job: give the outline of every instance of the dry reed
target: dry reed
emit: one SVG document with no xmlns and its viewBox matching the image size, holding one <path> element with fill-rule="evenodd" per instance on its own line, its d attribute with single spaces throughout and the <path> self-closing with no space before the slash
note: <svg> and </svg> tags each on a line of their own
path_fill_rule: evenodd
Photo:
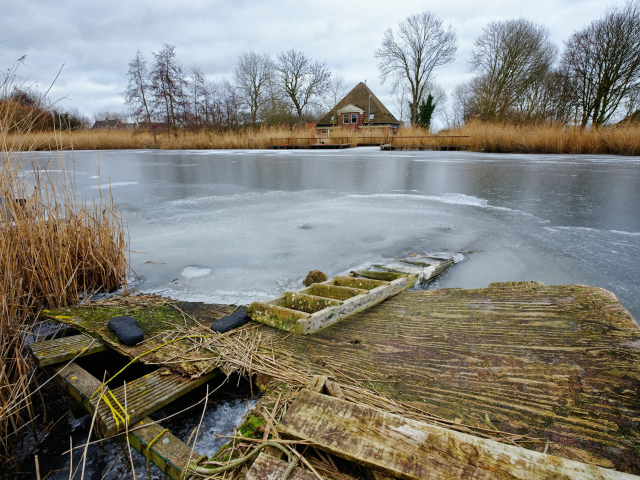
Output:
<svg viewBox="0 0 640 480">
<path fill-rule="evenodd" d="M 70 176 L 61 164 L 55 173 L 39 169 L 36 163 L 28 168 L 24 162 L 35 147 L 30 127 L 34 124 L 35 118 L 25 118 L 19 125 L 15 125 L 15 112 L 5 108 L 0 114 L 0 354 L 3 361 L 0 370 L 0 471 L 6 471 L 19 460 L 16 456 L 16 444 L 27 428 L 35 428 L 37 415 L 34 400 L 35 370 L 27 355 L 27 339 L 39 310 L 44 306 L 55 307 L 76 304 L 83 296 L 100 290 L 112 290 L 124 284 L 127 274 L 126 233 L 122 219 L 109 197 L 89 205 L 76 198 Z M 8 76 L 0 86 L 0 98 L 5 98 L 13 90 L 12 77 Z"/>
<path fill-rule="evenodd" d="M 598 129 L 542 125 L 526 126 L 470 122 L 458 128 L 439 132 L 438 137 L 450 135 L 470 137 L 457 139 L 456 143 L 468 145 L 471 151 L 503 153 L 596 154 L 640 155 L 640 124 L 630 124 L 602 127 Z M 184 132 L 177 136 L 158 135 L 160 147 L 165 149 L 268 149 L 273 139 L 289 140 L 291 144 L 315 141 L 316 135 L 314 129 L 270 127 L 261 129 L 221 132 Z M 125 130 L 114 131 L 100 130 L 67 132 L 34 132 L 20 138 L 21 144 L 30 149 L 41 150 L 79 150 L 134 149 L 146 148 L 154 143 L 151 133 Z M 333 131 L 331 138 L 317 137 L 322 141 L 332 142 L 339 141 L 355 146 L 359 143 L 377 144 L 389 141 L 388 133 L 380 131 L 342 129 Z M 395 143 L 416 144 L 446 144 L 449 140 L 442 142 L 437 139 L 428 139 L 431 133 L 419 127 L 403 127 L 398 130 L 396 137 L 413 137 L 404 141 L 396 138 Z"/>
</svg>

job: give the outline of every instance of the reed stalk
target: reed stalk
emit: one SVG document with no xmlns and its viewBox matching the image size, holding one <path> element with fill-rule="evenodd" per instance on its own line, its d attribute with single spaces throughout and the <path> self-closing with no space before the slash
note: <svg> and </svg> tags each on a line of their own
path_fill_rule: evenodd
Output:
<svg viewBox="0 0 640 480">
<path fill-rule="evenodd" d="M 16 446 L 27 429 L 42 426 L 44 417 L 38 418 L 37 411 L 46 412 L 46 404 L 37 409 L 36 398 L 42 399 L 41 395 L 34 395 L 36 370 L 28 355 L 27 343 L 40 308 L 78 304 L 81 298 L 100 291 L 112 291 L 125 284 L 128 268 L 126 248 L 127 240 L 123 219 L 114 206 L 110 196 L 89 204 L 76 197 L 71 174 L 53 152 L 50 156 L 57 164 L 55 173 L 39 167 L 34 158 L 34 127 L 41 119 L 38 115 L 19 115 L 20 103 L 8 101 L 15 85 L 15 66 L 0 81 L 0 355 L 2 359 L 0 370 L 0 471 L 6 472 L 20 461 Z"/>
</svg>

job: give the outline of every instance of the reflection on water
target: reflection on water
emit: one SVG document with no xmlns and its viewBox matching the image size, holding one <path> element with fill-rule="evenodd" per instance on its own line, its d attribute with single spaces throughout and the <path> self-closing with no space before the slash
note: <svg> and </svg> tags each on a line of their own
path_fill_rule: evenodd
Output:
<svg viewBox="0 0 640 480">
<path fill-rule="evenodd" d="M 296 287 L 310 269 L 319 269 L 330 275 L 399 255 L 427 250 L 473 250 L 469 260 L 450 270 L 435 286 L 482 287 L 493 281 L 535 279 L 549 284 L 580 283 L 604 287 L 615 292 L 638 319 L 640 315 L 640 290 L 637 273 L 640 269 L 640 157 L 548 155 L 504 155 L 461 152 L 384 152 L 368 147 L 341 151 L 134 151 L 78 152 L 65 158 L 75 165 L 78 190 L 88 197 L 96 196 L 96 166 L 99 162 L 103 185 L 110 182 L 113 196 L 129 222 L 132 251 L 132 266 L 141 277 L 138 288 L 188 300 L 230 303 L 274 296 L 284 289 Z M 46 154 L 39 154 L 41 163 L 47 162 Z"/>
</svg>

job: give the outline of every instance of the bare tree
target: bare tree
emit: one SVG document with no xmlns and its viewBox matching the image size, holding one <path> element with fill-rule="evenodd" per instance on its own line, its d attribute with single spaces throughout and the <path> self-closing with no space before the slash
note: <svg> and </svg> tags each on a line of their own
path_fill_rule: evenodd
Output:
<svg viewBox="0 0 640 480">
<path fill-rule="evenodd" d="M 375 51 L 375 56 L 378 60 L 378 66 L 383 83 L 390 77 L 394 79 L 394 90 L 402 82 L 408 82 L 411 99 L 409 105 L 411 122 L 415 123 L 417 117 L 419 105 L 425 94 L 425 88 L 432 75 L 434 68 L 453 61 L 458 46 L 457 37 L 453 26 L 443 27 L 442 21 L 432 13 L 425 11 L 411 16 L 398 24 L 397 39 L 392 30 L 388 29 L 384 34 L 381 48 Z"/>
<path fill-rule="evenodd" d="M 319 116 L 323 116 L 328 112 L 333 113 L 334 125 L 337 124 L 337 119 L 338 117 L 334 110 L 340 100 L 349 92 L 342 76 L 335 76 L 329 81 L 324 95 L 321 100 L 321 111 L 319 112 Z"/>
<path fill-rule="evenodd" d="M 532 86 L 542 81 L 550 70 L 557 55 L 557 47 L 549 40 L 549 32 L 545 27 L 523 19 L 498 22 L 491 22 L 483 29 L 483 33 L 475 40 L 469 65 L 472 71 L 482 78 L 474 84 L 479 89 L 475 91 L 478 113 L 481 119 L 502 121 L 507 120 L 509 114 Z"/>
<path fill-rule="evenodd" d="M 152 100 L 151 85 L 146 61 L 140 50 L 138 49 L 133 60 L 129 64 L 127 89 L 122 94 L 125 100 L 125 104 L 131 109 L 131 113 L 134 118 L 139 120 L 144 118 L 151 129 L 155 143 L 157 143 L 156 134 L 152 127 Z"/>
<path fill-rule="evenodd" d="M 276 71 L 280 86 L 286 96 L 292 103 L 297 114 L 299 121 L 302 122 L 305 109 L 315 103 L 325 92 L 328 86 L 331 74 L 324 62 L 314 62 L 303 53 L 292 50 L 278 54 L 278 63 L 276 67 Z"/>
<path fill-rule="evenodd" d="M 167 135 L 170 135 L 172 130 L 176 138 L 179 121 L 179 117 L 186 107 L 186 96 L 185 91 L 188 85 L 181 65 L 177 60 L 175 52 L 175 45 L 164 44 L 163 49 L 157 54 L 154 53 L 155 61 L 153 68 L 150 73 L 151 82 L 154 104 L 158 109 L 162 110 L 166 125 Z"/>
<path fill-rule="evenodd" d="M 260 108 L 266 100 L 265 92 L 267 84 L 273 77 L 275 69 L 275 65 L 271 59 L 267 54 L 257 54 L 253 52 L 241 53 L 238 58 L 234 72 L 234 82 L 244 103 L 249 107 L 250 122 L 255 125 L 257 121 L 258 113 Z"/>
<path fill-rule="evenodd" d="M 576 109 L 580 117 L 580 123 L 584 127 L 590 123 L 596 127 L 609 121 L 625 99 L 630 98 L 640 86 L 640 0 L 633 0 L 621 8 L 615 7 L 608 10 L 603 18 L 593 22 L 584 29 L 573 34 L 566 43 L 561 63 L 561 67 L 569 78 Z"/>
<path fill-rule="evenodd" d="M 190 80 L 189 87 L 190 105 L 192 106 L 191 115 L 193 119 L 193 125 L 196 130 L 200 128 L 202 123 L 200 118 L 203 108 L 202 103 L 205 96 L 205 85 L 206 81 L 203 72 L 197 65 L 193 65 L 189 71 Z"/>
</svg>

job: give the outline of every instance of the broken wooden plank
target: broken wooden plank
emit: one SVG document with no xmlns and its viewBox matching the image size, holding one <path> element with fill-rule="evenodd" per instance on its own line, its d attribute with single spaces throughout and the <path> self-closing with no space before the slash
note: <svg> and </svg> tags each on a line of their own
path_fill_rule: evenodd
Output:
<svg viewBox="0 0 640 480">
<path fill-rule="evenodd" d="M 102 433 L 108 437 L 124 429 L 123 421 L 125 404 L 129 418 L 129 424 L 133 424 L 185 394 L 196 388 L 216 376 L 219 372 L 217 370 L 198 378 L 192 379 L 176 374 L 163 375 L 157 371 L 143 376 L 126 385 L 126 403 L 125 399 L 125 385 L 121 386 L 113 390 L 99 406 L 98 411 L 98 420 Z"/>
<path fill-rule="evenodd" d="M 327 391 L 330 396 L 344 400 L 345 400 L 345 397 L 340 386 L 337 382 L 333 382 L 333 381 L 328 380 L 325 382 L 325 386 Z"/>
<path fill-rule="evenodd" d="M 455 478 L 470 478 L 479 479 L 502 478 L 534 480 L 553 478 L 558 480 L 581 479 L 639 479 L 636 476 L 557 457 L 461 433 L 305 390 L 301 390 L 277 427 L 281 434 L 294 439 L 311 443 L 321 449 L 348 460 L 402 479 L 413 480 Z"/>
<path fill-rule="evenodd" d="M 323 375 L 314 375 L 306 388 L 311 391 L 318 393 L 322 393 L 323 390 L 328 379 L 328 377 Z"/>
<path fill-rule="evenodd" d="M 258 456 L 245 476 L 245 480 L 279 480 L 282 476 L 288 466 L 288 462 L 283 461 L 262 452 Z M 316 476 L 306 471 L 299 467 L 295 467 L 287 479 L 292 480 L 317 480 Z"/>
<path fill-rule="evenodd" d="M 103 342 L 90 336 L 83 334 L 71 336 L 37 342 L 35 342 L 29 345 L 35 361 L 38 366 L 42 367 L 59 363 L 66 362 L 75 358 L 107 350 L 108 348 Z"/>
<path fill-rule="evenodd" d="M 149 417 L 144 417 L 139 422 L 130 425 L 128 435 L 131 446 L 146 457 L 163 472 L 174 480 L 182 480 L 182 468 L 188 464 L 192 448 L 187 447 L 184 443 L 167 431 L 153 443 L 150 449 L 146 447 L 162 432 L 163 428 Z M 92 416 L 99 399 L 98 395 L 90 399 L 94 392 L 102 387 L 103 383 L 73 361 L 68 365 L 56 365 L 46 369 L 55 375 L 54 380 L 72 399 L 72 401 L 76 401 Z M 194 451 L 194 458 L 198 458 L 199 454 Z"/>
</svg>

